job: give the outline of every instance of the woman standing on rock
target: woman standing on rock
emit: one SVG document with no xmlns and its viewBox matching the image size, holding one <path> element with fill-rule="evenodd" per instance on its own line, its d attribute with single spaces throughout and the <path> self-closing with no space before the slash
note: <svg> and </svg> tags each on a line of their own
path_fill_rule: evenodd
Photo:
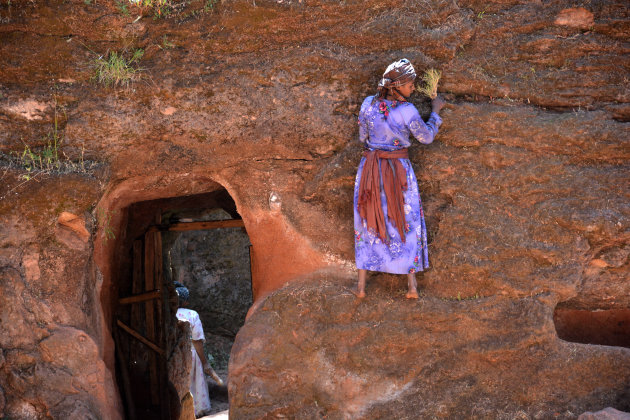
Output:
<svg viewBox="0 0 630 420">
<path fill-rule="evenodd" d="M 415 273 L 428 267 L 427 233 L 416 177 L 409 160 L 407 148 L 411 145 L 410 133 L 422 144 L 431 144 L 442 122 L 438 114 L 445 103 L 439 96 L 432 100 L 432 112 L 428 122 L 424 122 L 416 108 L 406 100 L 414 90 L 415 70 L 406 58 L 389 65 L 379 83 L 376 95 L 367 97 L 362 104 L 359 116 L 359 140 L 366 148 L 359 166 L 354 189 L 354 222 L 356 263 L 359 273 L 356 295 L 361 298 L 365 296 L 367 270 L 408 275 L 408 290 L 406 298 L 418 299 Z"/>
</svg>

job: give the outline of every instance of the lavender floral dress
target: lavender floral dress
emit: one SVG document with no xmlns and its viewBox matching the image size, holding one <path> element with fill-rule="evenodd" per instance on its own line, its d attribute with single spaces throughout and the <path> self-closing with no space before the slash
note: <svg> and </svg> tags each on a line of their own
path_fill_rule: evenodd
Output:
<svg viewBox="0 0 630 420">
<path fill-rule="evenodd" d="M 359 183 L 366 158 L 364 156 L 359 164 L 354 191 L 354 225 L 356 266 L 360 269 L 398 274 L 414 273 L 428 268 L 427 234 L 422 206 L 416 176 L 408 159 L 399 159 L 406 171 L 408 189 L 404 194 L 405 230 L 406 234 L 404 243 L 395 227 L 388 219 L 386 200 L 381 181 L 381 200 L 385 217 L 389 239 L 388 244 L 381 241 L 375 233 L 368 230 L 366 223 L 359 215 L 357 206 L 358 200 Z M 428 122 L 424 122 L 413 104 L 388 100 L 372 102 L 374 96 L 369 96 L 363 102 L 359 116 L 359 140 L 370 150 L 380 149 L 390 151 L 406 148 L 411 145 L 409 138 L 411 133 L 420 143 L 431 144 L 442 122 L 438 114 L 432 112 Z"/>
</svg>

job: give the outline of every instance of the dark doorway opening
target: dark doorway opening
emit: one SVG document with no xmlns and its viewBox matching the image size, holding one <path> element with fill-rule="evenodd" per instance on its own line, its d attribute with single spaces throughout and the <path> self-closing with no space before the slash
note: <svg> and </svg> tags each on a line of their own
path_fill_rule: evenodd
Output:
<svg viewBox="0 0 630 420">
<path fill-rule="evenodd" d="M 117 365 L 117 377 L 128 419 L 152 418 L 161 419 L 178 419 L 182 397 L 188 389 L 190 365 L 183 362 L 190 348 L 188 331 L 176 317 L 178 303 L 173 283 L 176 279 L 189 288 L 191 295 L 188 307 L 199 314 L 205 335 L 204 349 L 208 359 L 221 378 L 227 383 L 227 368 L 230 350 L 237 332 L 244 323 L 246 313 L 252 303 L 250 256 L 251 247 L 248 236 L 234 202 L 225 189 L 220 189 L 211 193 L 134 203 L 125 210 L 127 228 L 118 245 L 119 265 L 119 280 L 116 284 L 118 299 L 114 304 Z M 227 389 L 207 379 L 213 407 L 205 415 L 227 410 L 228 404 Z"/>
<path fill-rule="evenodd" d="M 566 341 L 588 344 L 594 344 L 625 347 L 630 348 L 630 309 L 621 309 L 593 310 L 566 308 L 559 306 L 554 310 L 554 322 L 558 336 L 562 339 Z"/>
</svg>

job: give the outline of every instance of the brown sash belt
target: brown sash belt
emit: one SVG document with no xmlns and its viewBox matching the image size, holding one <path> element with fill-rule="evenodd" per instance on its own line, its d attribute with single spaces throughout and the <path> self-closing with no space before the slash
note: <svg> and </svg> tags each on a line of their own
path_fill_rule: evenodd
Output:
<svg viewBox="0 0 630 420">
<path fill-rule="evenodd" d="M 406 170 L 398 159 L 403 158 L 408 159 L 408 149 L 395 150 L 397 151 L 369 150 L 364 152 L 365 160 L 359 186 L 358 203 L 358 211 L 362 219 L 366 220 L 368 228 L 377 233 L 380 239 L 386 243 L 389 242 L 380 195 L 380 179 L 381 175 L 386 199 L 389 219 L 397 229 L 403 242 L 405 242 L 404 228 L 405 224 L 404 203 L 404 193 L 407 189 Z"/>
</svg>

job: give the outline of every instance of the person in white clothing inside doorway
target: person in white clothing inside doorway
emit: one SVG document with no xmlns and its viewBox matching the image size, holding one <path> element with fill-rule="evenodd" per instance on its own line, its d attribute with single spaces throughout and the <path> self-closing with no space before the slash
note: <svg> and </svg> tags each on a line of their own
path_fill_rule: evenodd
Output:
<svg viewBox="0 0 630 420">
<path fill-rule="evenodd" d="M 211 409 L 211 405 L 205 373 L 222 386 L 223 382 L 210 365 L 203 349 L 203 344 L 205 340 L 205 336 L 199 314 L 195 311 L 187 308 L 189 297 L 189 290 L 181 283 L 175 282 L 176 291 L 179 299 L 179 308 L 176 314 L 178 319 L 190 323 L 192 336 L 192 363 L 190 379 L 190 391 L 193 397 L 195 413 L 195 417 L 200 417 L 208 413 Z"/>
</svg>

